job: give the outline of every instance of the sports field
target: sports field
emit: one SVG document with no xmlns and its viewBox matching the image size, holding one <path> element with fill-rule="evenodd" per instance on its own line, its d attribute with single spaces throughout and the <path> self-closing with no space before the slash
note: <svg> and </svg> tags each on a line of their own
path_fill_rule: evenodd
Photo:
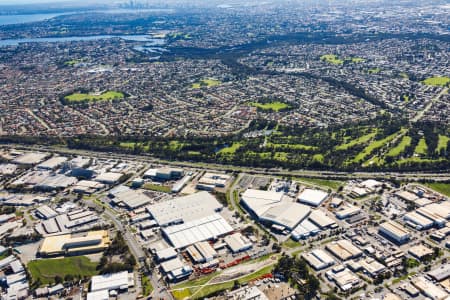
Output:
<svg viewBox="0 0 450 300">
<path fill-rule="evenodd" d="M 126 96 L 121 92 L 115 91 L 107 91 L 99 94 L 95 93 L 74 93 L 70 95 L 64 97 L 64 99 L 71 103 L 92 102 L 105 101 L 117 99 L 122 99 Z"/>
</svg>

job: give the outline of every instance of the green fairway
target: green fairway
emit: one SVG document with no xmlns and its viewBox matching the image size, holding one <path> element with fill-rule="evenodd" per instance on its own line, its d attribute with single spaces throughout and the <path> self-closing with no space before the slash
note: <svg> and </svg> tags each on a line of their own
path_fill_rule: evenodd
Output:
<svg viewBox="0 0 450 300">
<path fill-rule="evenodd" d="M 322 163 L 324 162 L 324 158 L 325 158 L 323 154 L 314 154 L 313 157 L 314 160 Z"/>
<path fill-rule="evenodd" d="M 58 276 L 63 279 L 68 275 L 75 278 L 90 277 L 99 273 L 96 269 L 97 263 L 93 263 L 86 256 L 76 256 L 59 259 L 41 259 L 32 261 L 28 263 L 27 267 L 31 275 L 33 282 L 40 281 L 42 285 L 51 284 L 55 282 L 55 277 Z"/>
<path fill-rule="evenodd" d="M 281 161 L 287 161 L 287 158 L 289 153 L 283 152 L 275 152 L 274 157 L 274 159 Z"/>
<path fill-rule="evenodd" d="M 425 138 L 421 138 L 419 141 L 419 142 L 416 147 L 414 152 L 417 154 L 422 155 L 427 155 L 427 150 L 428 148 L 426 143 Z"/>
<path fill-rule="evenodd" d="M 65 62 L 64 61 L 64 65 L 69 66 L 73 66 L 82 62 L 83 62 L 83 59 L 71 59 L 73 60 L 69 60 Z"/>
<path fill-rule="evenodd" d="M 278 149 L 282 148 L 296 150 L 314 150 L 318 148 L 314 146 L 305 145 L 301 144 L 286 144 L 270 143 L 270 142 L 266 144 L 266 147 L 271 148 Z"/>
<path fill-rule="evenodd" d="M 450 77 L 443 77 L 437 76 L 435 77 L 431 77 L 424 80 L 422 82 L 427 85 L 436 86 L 447 86 L 450 82 Z"/>
<path fill-rule="evenodd" d="M 353 159 L 353 162 L 360 162 L 367 158 L 367 156 L 371 154 L 373 151 L 378 149 L 382 147 L 386 144 L 392 141 L 399 133 L 400 132 L 398 132 L 383 138 L 384 139 L 374 141 L 369 145 L 362 151 Z"/>
<path fill-rule="evenodd" d="M 277 112 L 281 110 L 290 108 L 290 105 L 287 104 L 279 101 L 273 101 L 275 102 L 263 103 L 251 102 L 250 105 L 266 111 L 275 111 Z"/>
<path fill-rule="evenodd" d="M 387 156 L 392 157 L 396 157 L 398 156 L 405 151 L 406 147 L 408 147 L 411 143 L 412 139 L 408 136 L 404 136 L 399 144 L 393 148 L 391 148 L 387 154 Z"/>
<path fill-rule="evenodd" d="M 377 132 L 378 131 L 375 131 L 368 134 L 362 136 L 351 141 L 347 143 L 342 144 L 336 147 L 336 150 L 346 150 L 355 146 L 358 145 L 366 143 L 376 136 Z"/>
<path fill-rule="evenodd" d="M 174 140 L 169 142 L 169 146 L 170 150 L 175 151 L 177 151 L 181 149 L 184 145 L 184 144 L 178 141 Z"/>
<path fill-rule="evenodd" d="M 336 65 L 342 65 L 344 62 L 344 60 L 340 59 L 337 55 L 331 54 L 325 54 L 327 55 L 322 55 L 320 58 L 320 60 Z"/>
<path fill-rule="evenodd" d="M 222 149 L 218 151 L 218 153 L 223 154 L 234 154 L 242 145 L 241 143 L 235 142 L 231 145 L 231 146 L 223 148 Z"/>
<path fill-rule="evenodd" d="M 74 93 L 63 98 L 69 103 L 95 102 L 101 101 L 105 101 L 117 99 L 122 99 L 126 96 L 121 92 L 115 91 L 107 91 L 99 94 L 89 93 Z"/>
<path fill-rule="evenodd" d="M 368 70 L 368 73 L 371 74 L 377 74 L 381 72 L 381 69 L 379 68 L 372 68 Z"/>
<path fill-rule="evenodd" d="M 191 87 L 195 89 L 198 89 L 202 87 L 210 87 L 217 86 L 221 84 L 221 81 L 219 80 L 208 78 L 207 79 L 203 79 L 198 82 L 194 83 L 193 83 Z"/>
<path fill-rule="evenodd" d="M 450 183 L 440 183 L 437 182 L 433 183 L 427 183 L 424 185 L 448 197 L 450 197 Z"/>
<path fill-rule="evenodd" d="M 438 152 L 442 150 L 448 150 L 447 147 L 448 143 L 450 140 L 450 138 L 446 136 L 442 135 L 439 135 L 439 139 L 437 149 Z"/>
<path fill-rule="evenodd" d="M 364 58 L 356 57 L 349 57 L 344 60 L 349 61 L 353 63 L 362 63 L 366 61 Z"/>
</svg>

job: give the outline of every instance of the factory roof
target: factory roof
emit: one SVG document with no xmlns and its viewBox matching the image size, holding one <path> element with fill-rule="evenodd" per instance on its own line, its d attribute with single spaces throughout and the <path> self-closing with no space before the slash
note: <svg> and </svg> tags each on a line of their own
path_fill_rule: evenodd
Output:
<svg viewBox="0 0 450 300">
<path fill-rule="evenodd" d="M 223 206 L 218 202 L 214 196 L 207 192 L 200 192 L 191 195 L 180 197 L 166 201 L 157 203 L 147 207 L 148 211 L 160 226 L 164 226 L 170 224 L 174 224 L 183 222 L 187 222 L 209 216 L 220 210 Z"/>
<path fill-rule="evenodd" d="M 247 189 L 241 196 L 243 202 L 255 213 L 258 218 L 262 216 L 267 210 L 275 206 L 279 205 L 283 197 L 283 193 L 269 191 L 265 191 L 252 189 Z"/>
<path fill-rule="evenodd" d="M 334 261 L 324 250 L 320 249 L 315 249 L 310 252 L 306 253 L 302 255 L 303 257 L 314 269 L 319 270 L 325 268 L 334 264 L 335 263 Z"/>
<path fill-rule="evenodd" d="M 413 211 L 414 212 L 407 213 L 404 217 L 405 220 L 413 222 L 414 224 L 419 225 L 425 228 L 433 225 L 433 220 L 430 219 Z"/>
<path fill-rule="evenodd" d="M 429 255 L 433 254 L 433 250 L 421 244 L 419 244 L 408 249 L 408 253 L 420 259 L 428 255 Z"/>
<path fill-rule="evenodd" d="M 115 194 L 115 198 L 113 201 L 117 203 L 122 203 L 128 207 L 130 209 L 134 209 L 145 205 L 150 203 L 152 199 L 147 196 L 141 191 L 130 189 L 126 189 L 122 191 Z"/>
<path fill-rule="evenodd" d="M 336 224 L 334 220 L 327 216 L 326 213 L 318 209 L 316 209 L 312 211 L 308 218 L 321 229 L 326 228 L 335 224 Z"/>
<path fill-rule="evenodd" d="M 87 293 L 87 295 L 86 300 L 109 300 L 109 294 L 108 290 L 99 290 L 101 291 L 91 292 Z"/>
<path fill-rule="evenodd" d="M 415 278 L 412 282 L 413 285 L 419 289 L 422 293 L 431 298 L 437 300 L 444 299 L 448 296 L 447 292 L 446 292 L 442 289 L 426 279 L 422 276 L 420 276 Z"/>
<path fill-rule="evenodd" d="M 214 214 L 196 220 L 190 221 L 185 223 L 164 228 L 163 231 L 168 239 L 175 248 L 183 248 L 197 242 L 217 238 L 234 230 L 226 221 L 223 217 L 218 214 Z"/>
<path fill-rule="evenodd" d="M 381 224 L 380 223 L 380 228 L 384 229 L 385 230 L 398 237 L 402 237 L 410 234 L 409 233 L 409 232 L 405 227 L 394 221 L 387 221 Z"/>
<path fill-rule="evenodd" d="M 62 164 L 67 161 L 67 157 L 55 156 L 39 164 L 37 167 L 43 169 L 54 169 L 61 165 Z"/>
<path fill-rule="evenodd" d="M 308 206 L 293 202 L 287 201 L 282 201 L 279 205 L 271 207 L 263 213 L 260 217 L 260 219 L 272 222 L 279 225 L 283 226 L 291 230 L 294 228 L 303 220 L 308 216 L 311 210 Z"/>
<path fill-rule="evenodd" d="M 91 282 L 91 292 L 94 292 L 103 290 L 126 289 L 129 287 L 134 286 L 134 282 L 133 273 L 129 273 L 126 271 L 117 273 L 100 275 L 93 276 Z"/>
<path fill-rule="evenodd" d="M 242 235 L 242 234 L 238 232 L 233 234 L 232 234 L 225 237 L 224 240 L 227 245 L 232 251 L 234 253 L 244 251 L 252 247 L 252 244 L 249 239 Z"/>
<path fill-rule="evenodd" d="M 82 235 L 73 235 L 69 234 L 53 236 L 45 238 L 42 244 L 39 252 L 45 255 L 61 254 L 66 252 L 79 252 L 86 251 L 99 250 L 104 249 L 108 247 L 110 241 L 108 236 L 108 232 L 104 230 L 100 230 L 98 231 L 92 231 Z"/>
<path fill-rule="evenodd" d="M 449 264 L 442 265 L 428 272 L 429 277 L 430 276 L 437 281 L 441 281 L 446 279 L 450 277 L 450 264 L 448 263 Z"/>
<path fill-rule="evenodd" d="M 358 256 L 362 254 L 362 251 L 351 243 L 350 241 L 342 239 L 343 240 L 335 241 L 337 242 L 332 242 L 326 245 L 326 248 L 337 257 L 342 260 L 347 260 L 354 257 Z"/>
<path fill-rule="evenodd" d="M 16 163 L 24 165 L 33 165 L 38 163 L 45 159 L 45 156 L 46 158 L 48 154 L 47 153 L 33 152 L 30 152 L 23 154 L 14 159 L 13 162 Z"/>
<path fill-rule="evenodd" d="M 36 209 L 36 212 L 41 216 L 46 219 L 49 219 L 54 217 L 58 215 L 58 213 L 48 206 L 46 205 L 42 205 Z"/>
<path fill-rule="evenodd" d="M 104 183 L 115 183 L 119 181 L 119 179 L 124 175 L 121 173 L 110 172 L 106 172 L 98 175 L 95 179 L 95 181 L 101 182 Z"/>
<path fill-rule="evenodd" d="M 298 200 L 302 203 L 303 203 L 314 206 L 318 206 L 327 198 L 328 194 L 328 193 L 325 192 L 320 190 L 310 189 L 306 189 L 298 195 Z"/>
</svg>

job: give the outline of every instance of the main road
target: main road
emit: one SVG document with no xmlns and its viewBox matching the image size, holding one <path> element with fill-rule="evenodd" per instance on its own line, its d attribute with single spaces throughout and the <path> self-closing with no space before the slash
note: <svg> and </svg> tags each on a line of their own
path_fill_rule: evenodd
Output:
<svg viewBox="0 0 450 300">
<path fill-rule="evenodd" d="M 2 147 L 7 147 L 16 149 L 20 149 L 32 151 L 42 151 L 56 153 L 63 155 L 77 155 L 88 156 L 107 159 L 128 160 L 137 161 L 145 163 L 151 163 L 166 164 L 174 166 L 210 170 L 224 170 L 236 172 L 242 172 L 250 174 L 256 174 L 278 176 L 306 177 L 327 179 L 336 179 L 340 180 L 384 178 L 402 180 L 407 180 L 416 181 L 420 179 L 430 179 L 438 181 L 450 181 L 450 170 L 445 170 L 441 172 L 359 172 L 333 171 L 307 170 L 291 170 L 276 168 L 270 169 L 249 167 L 241 166 L 225 165 L 213 163 L 201 163 L 182 161 L 170 161 L 153 157 L 149 155 L 136 155 L 106 152 L 102 152 L 74 149 L 70 149 L 63 147 L 58 147 L 38 145 L 33 146 L 13 144 L 3 144 Z"/>
</svg>

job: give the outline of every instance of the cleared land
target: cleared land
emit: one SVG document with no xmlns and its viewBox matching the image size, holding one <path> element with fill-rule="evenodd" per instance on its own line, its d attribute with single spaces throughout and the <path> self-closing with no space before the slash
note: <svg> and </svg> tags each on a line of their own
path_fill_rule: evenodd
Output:
<svg viewBox="0 0 450 300">
<path fill-rule="evenodd" d="M 148 183 L 147 183 L 143 185 L 143 188 L 149 190 L 160 192 L 169 193 L 171 192 L 171 188 L 168 186 L 154 184 Z"/>
<path fill-rule="evenodd" d="M 212 79 L 203 79 L 198 82 L 194 83 L 193 83 L 191 87 L 195 89 L 198 89 L 202 87 L 210 87 L 217 86 L 221 84 L 221 82 L 220 80 Z"/>
<path fill-rule="evenodd" d="M 68 275 L 76 278 L 88 276 L 89 277 L 98 274 L 97 268 L 97 263 L 91 262 L 86 256 L 75 256 L 59 259 L 41 259 L 32 261 L 28 263 L 27 267 L 31 275 L 33 282 L 40 281 L 41 285 L 50 284 L 55 283 L 55 277 L 58 276 L 63 279 Z"/>
<path fill-rule="evenodd" d="M 290 105 L 287 104 L 279 101 L 273 101 L 275 102 L 264 103 L 260 103 L 254 102 L 250 103 L 250 105 L 266 111 L 275 111 L 277 112 L 284 109 L 290 108 Z"/>
<path fill-rule="evenodd" d="M 450 77 L 443 77 L 437 76 L 435 77 L 431 77 L 424 80 L 422 82 L 427 85 L 436 86 L 445 86 L 449 84 L 450 82 Z"/>
<path fill-rule="evenodd" d="M 70 95 L 64 97 L 64 99 L 70 103 L 94 102 L 101 101 L 107 101 L 117 99 L 122 99 L 126 96 L 121 92 L 115 91 L 107 91 L 99 94 L 91 93 L 74 93 Z"/>
<path fill-rule="evenodd" d="M 336 190 L 345 183 L 343 181 L 335 180 L 320 179 L 314 178 L 307 178 L 301 177 L 303 178 L 294 178 L 294 180 L 301 182 L 299 183 L 304 183 L 322 187 L 326 187 Z"/>
<path fill-rule="evenodd" d="M 231 289 L 234 285 L 234 280 L 227 281 L 222 283 L 212 284 L 207 284 L 210 280 L 219 274 L 214 274 L 212 275 L 203 277 L 197 280 L 191 281 L 176 286 L 172 289 L 177 289 L 172 291 L 173 296 L 177 299 L 203 299 L 209 295 L 222 290 Z M 236 280 L 241 284 L 244 284 L 256 279 L 264 275 L 272 272 L 274 265 L 270 265 L 262 268 L 257 271 L 242 277 Z"/>
<path fill-rule="evenodd" d="M 450 184 L 448 183 L 427 183 L 424 185 L 448 197 L 450 197 Z"/>
</svg>

